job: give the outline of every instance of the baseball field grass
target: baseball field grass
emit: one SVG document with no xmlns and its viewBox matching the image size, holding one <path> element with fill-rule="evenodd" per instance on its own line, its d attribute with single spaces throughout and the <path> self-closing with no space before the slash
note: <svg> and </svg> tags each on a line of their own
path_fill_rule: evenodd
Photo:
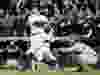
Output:
<svg viewBox="0 0 100 75">
<path fill-rule="evenodd" d="M 90 71 L 86 72 L 73 72 L 69 69 L 71 69 L 71 67 L 65 67 L 64 72 L 60 71 L 52 72 L 48 72 L 48 65 L 46 64 L 40 64 L 39 63 L 38 68 L 39 69 L 35 70 L 34 65 L 34 63 L 32 69 L 35 71 L 31 72 L 19 72 L 16 70 L 15 65 L 4 65 L 0 66 L 0 75 L 100 75 L 100 70 L 95 70 L 90 68 L 86 65 L 84 65 L 84 69 L 88 69 Z M 78 68 L 78 67 L 77 66 L 77 68 Z"/>
</svg>

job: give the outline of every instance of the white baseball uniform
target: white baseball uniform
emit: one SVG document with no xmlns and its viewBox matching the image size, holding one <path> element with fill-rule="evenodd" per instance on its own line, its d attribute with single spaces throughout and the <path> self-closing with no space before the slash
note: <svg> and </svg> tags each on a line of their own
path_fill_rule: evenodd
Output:
<svg viewBox="0 0 100 75">
<path fill-rule="evenodd" d="M 30 49 L 25 53 L 28 54 L 32 52 L 36 57 L 37 57 L 39 61 L 42 60 L 44 55 L 46 55 L 50 57 L 51 59 L 55 59 L 52 55 L 52 54 L 49 49 L 49 44 L 44 42 L 44 41 L 49 39 L 49 34 L 47 34 L 45 33 L 43 28 L 41 27 L 36 27 L 38 26 L 34 25 L 34 22 L 38 21 L 39 22 L 45 22 L 43 21 L 48 22 L 47 18 L 45 16 L 41 15 L 40 16 L 38 15 L 33 15 L 29 17 L 29 21 L 31 25 L 31 29 L 32 35 L 30 38 L 31 42 L 31 46 Z"/>
</svg>

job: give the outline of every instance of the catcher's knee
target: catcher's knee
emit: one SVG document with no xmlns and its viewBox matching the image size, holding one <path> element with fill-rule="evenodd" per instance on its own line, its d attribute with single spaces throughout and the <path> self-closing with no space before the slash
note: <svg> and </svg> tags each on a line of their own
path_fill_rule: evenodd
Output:
<svg viewBox="0 0 100 75">
<path fill-rule="evenodd" d="M 86 54 L 88 55 L 84 54 L 82 54 L 78 56 L 79 60 L 80 63 L 85 64 L 96 64 L 98 60 L 98 56 L 94 55 L 90 55 Z"/>
</svg>

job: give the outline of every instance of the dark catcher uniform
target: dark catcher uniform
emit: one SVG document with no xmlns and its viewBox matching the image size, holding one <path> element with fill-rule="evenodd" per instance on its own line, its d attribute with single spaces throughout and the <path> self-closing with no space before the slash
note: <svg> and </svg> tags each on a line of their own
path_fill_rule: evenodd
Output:
<svg viewBox="0 0 100 75">
<path fill-rule="evenodd" d="M 78 62 L 79 61 L 75 58 L 77 58 L 77 54 L 80 54 L 80 52 L 71 52 L 73 51 L 69 52 L 63 52 L 63 48 L 64 50 L 68 50 L 66 49 L 69 48 L 73 45 L 73 43 L 68 41 L 69 40 L 64 41 L 60 40 L 56 40 L 52 43 L 51 44 L 51 49 L 54 53 L 54 54 L 57 58 L 57 64 L 60 66 L 58 67 L 63 69 L 64 67 L 64 65 L 68 65 L 77 64 Z M 55 50 L 56 50 L 56 51 L 55 52 Z"/>
</svg>

